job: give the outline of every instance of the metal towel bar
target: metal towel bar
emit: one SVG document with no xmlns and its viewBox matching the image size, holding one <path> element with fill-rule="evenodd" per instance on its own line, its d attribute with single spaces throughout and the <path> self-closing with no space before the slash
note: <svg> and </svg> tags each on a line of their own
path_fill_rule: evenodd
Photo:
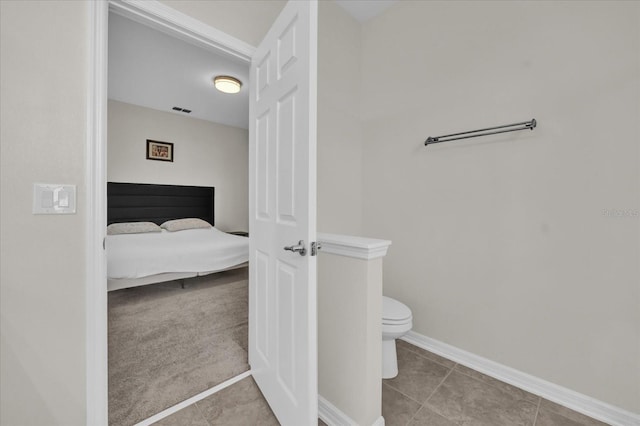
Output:
<svg viewBox="0 0 640 426">
<path fill-rule="evenodd" d="M 483 136 L 521 130 L 533 130 L 537 125 L 536 119 L 532 119 L 531 121 L 517 123 L 505 125 L 458 133 L 433 137 L 428 137 L 424 144 L 426 146 L 432 144 L 457 140 Z M 495 130 L 497 129 L 503 129 L 501 130 Z M 485 132 L 487 133 L 480 133 Z"/>
</svg>

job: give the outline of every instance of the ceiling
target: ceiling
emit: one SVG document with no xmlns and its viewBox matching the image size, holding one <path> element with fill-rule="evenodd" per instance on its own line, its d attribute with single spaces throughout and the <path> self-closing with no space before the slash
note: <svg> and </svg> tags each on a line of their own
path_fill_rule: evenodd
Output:
<svg viewBox="0 0 640 426">
<path fill-rule="evenodd" d="M 111 12 L 109 18 L 108 97 L 115 100 L 154 109 L 242 128 L 248 128 L 249 105 L 249 65 L 240 60 L 196 46 Z M 397 0 L 335 0 L 338 4 L 357 20 L 363 22 L 380 14 Z M 212 78 L 218 75 L 231 75 L 244 82 L 240 93 L 232 95 L 219 92 L 213 87 Z M 191 110 L 189 114 L 173 111 L 173 106 Z"/>
<path fill-rule="evenodd" d="M 109 13 L 108 99 L 110 99 L 186 116 L 248 129 L 249 107 L 249 64 L 193 45 L 113 13 Z M 222 94 L 213 87 L 212 78 L 218 75 L 232 75 L 244 83 L 239 94 Z M 184 108 L 193 111 L 188 114 L 172 111 L 173 106 Z"/>
</svg>

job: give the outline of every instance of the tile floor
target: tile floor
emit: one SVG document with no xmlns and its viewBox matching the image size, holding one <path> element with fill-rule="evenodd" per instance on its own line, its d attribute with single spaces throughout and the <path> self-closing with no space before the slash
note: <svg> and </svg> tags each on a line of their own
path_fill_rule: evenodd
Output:
<svg viewBox="0 0 640 426">
<path fill-rule="evenodd" d="M 248 377 L 164 419 L 154 424 L 156 426 L 250 426 L 256 425 L 265 426 L 279 426 L 278 422 L 253 379 Z"/>
<path fill-rule="evenodd" d="M 601 426 L 605 424 L 551 402 L 402 341 L 397 342 L 399 374 L 396 378 L 383 381 L 382 410 L 386 426 L 513 426 L 517 425 L 540 426 Z M 247 378 L 157 423 L 158 426 L 279 425 L 252 378 Z M 327 426 L 320 419 L 318 426 Z"/>
<path fill-rule="evenodd" d="M 402 341 L 397 342 L 399 373 L 395 379 L 383 380 L 382 403 L 382 412 L 386 426 L 406 425 L 417 426 L 504 426 L 520 425 L 543 426 L 600 426 L 605 424 L 527 392 Z"/>
</svg>

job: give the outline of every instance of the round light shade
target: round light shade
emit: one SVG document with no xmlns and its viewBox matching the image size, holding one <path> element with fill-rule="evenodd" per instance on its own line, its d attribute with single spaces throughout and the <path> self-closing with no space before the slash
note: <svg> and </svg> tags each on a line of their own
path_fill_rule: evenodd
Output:
<svg viewBox="0 0 640 426">
<path fill-rule="evenodd" d="M 222 92 L 231 94 L 238 93 L 240 90 L 242 85 L 241 81 L 233 77 L 229 76 L 216 76 L 213 81 L 214 81 L 214 85 L 216 89 Z"/>
</svg>

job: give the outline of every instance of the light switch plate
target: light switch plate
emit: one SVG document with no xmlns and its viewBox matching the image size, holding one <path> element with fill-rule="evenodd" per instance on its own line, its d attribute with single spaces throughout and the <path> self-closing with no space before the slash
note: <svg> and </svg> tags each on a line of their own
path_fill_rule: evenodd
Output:
<svg viewBox="0 0 640 426">
<path fill-rule="evenodd" d="M 35 183 L 33 191 L 33 214 L 76 214 L 76 185 L 54 184 L 45 184 Z"/>
</svg>

